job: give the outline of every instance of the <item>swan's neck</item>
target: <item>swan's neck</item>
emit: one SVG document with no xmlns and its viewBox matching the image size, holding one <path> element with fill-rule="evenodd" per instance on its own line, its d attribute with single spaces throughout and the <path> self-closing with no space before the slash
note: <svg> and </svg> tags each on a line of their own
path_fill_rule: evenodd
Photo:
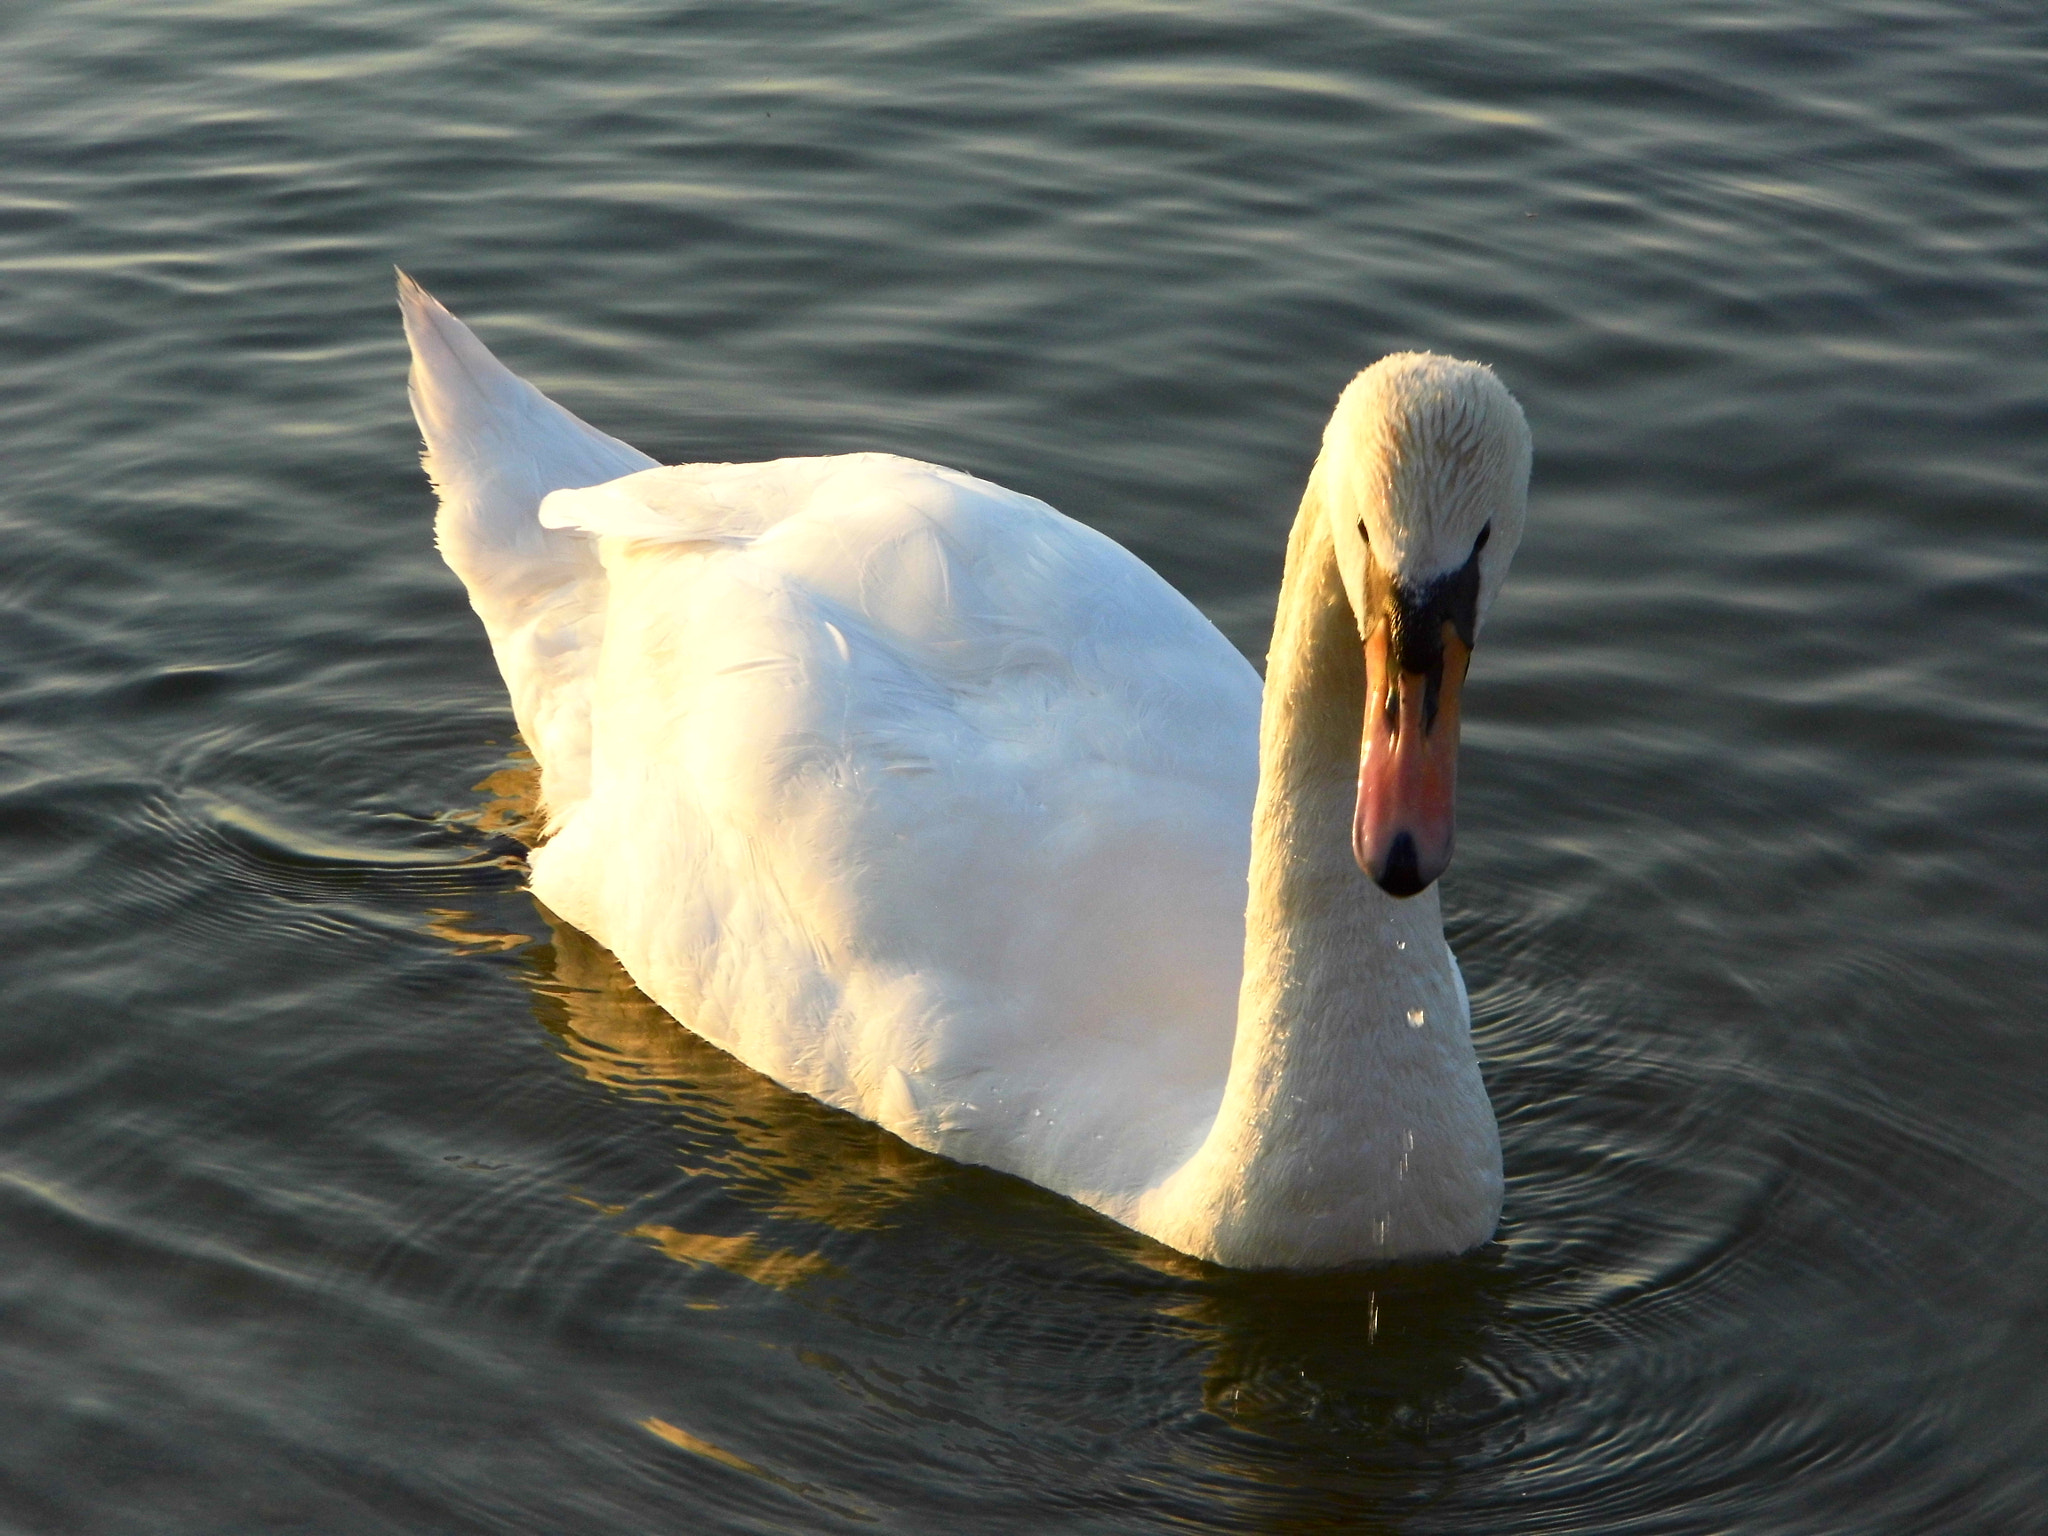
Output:
<svg viewBox="0 0 2048 1536">
<path fill-rule="evenodd" d="M 1199 1152 L 1154 1195 L 1179 1229 L 1168 1241 L 1232 1265 L 1296 1267 L 1465 1250 L 1490 1236 L 1499 1211 L 1500 1168 L 1497 1132 L 1471 1047 L 1465 991 L 1444 938 L 1436 888 L 1401 901 L 1386 895 L 1359 869 L 1351 845 L 1365 689 L 1362 642 L 1341 582 L 1326 522 L 1312 488 L 1291 536 L 1268 665 L 1261 728 L 1261 774 L 1253 822 L 1244 969 L 1233 1057 L 1218 1116 Z"/>
</svg>

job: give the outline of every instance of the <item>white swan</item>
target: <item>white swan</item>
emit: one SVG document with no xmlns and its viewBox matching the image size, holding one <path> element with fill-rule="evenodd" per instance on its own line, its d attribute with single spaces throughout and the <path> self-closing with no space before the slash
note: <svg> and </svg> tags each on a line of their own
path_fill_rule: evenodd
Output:
<svg viewBox="0 0 2048 1536">
<path fill-rule="evenodd" d="M 783 1084 L 881 1124 L 920 1148 L 1027 1177 L 1180 1250 L 1233 1267 L 1311 1267 L 1467 1250 L 1492 1235 L 1503 1189 L 1498 1133 L 1470 1041 L 1467 1001 L 1431 883 L 1449 857 L 1458 695 L 1471 643 L 1519 542 L 1530 444 L 1520 408 L 1486 368 L 1422 354 L 1391 356 L 1357 377 L 1338 402 L 1291 536 L 1265 688 L 1221 634 L 1133 554 L 1043 503 L 956 471 L 882 454 L 665 467 L 584 424 L 503 368 L 462 323 L 401 277 L 414 406 L 440 501 L 438 543 L 483 620 L 541 775 L 550 836 L 531 855 L 532 889 L 553 910 L 606 945 L 646 993 L 697 1032 Z"/>
</svg>

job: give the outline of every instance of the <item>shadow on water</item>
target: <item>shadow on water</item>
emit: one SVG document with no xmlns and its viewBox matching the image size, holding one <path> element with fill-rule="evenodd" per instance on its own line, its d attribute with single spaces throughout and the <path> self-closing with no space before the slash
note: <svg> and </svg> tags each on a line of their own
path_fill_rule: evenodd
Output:
<svg viewBox="0 0 2048 1536">
<path fill-rule="evenodd" d="M 1462 1458 L 1481 1442 L 1504 1405 L 1477 1364 L 1490 1328 L 1502 1311 L 1509 1279 L 1496 1255 L 1484 1251 L 1460 1260 L 1326 1275 L 1237 1274 L 1210 1269 L 1167 1309 L 1190 1325 L 1207 1350 L 1201 1376 L 1201 1405 L 1223 1431 L 1205 1438 L 1208 1492 L 1236 1515 L 1231 1528 L 1273 1532 L 1390 1532 L 1406 1528 L 1408 1516 L 1449 1496 Z"/>
</svg>

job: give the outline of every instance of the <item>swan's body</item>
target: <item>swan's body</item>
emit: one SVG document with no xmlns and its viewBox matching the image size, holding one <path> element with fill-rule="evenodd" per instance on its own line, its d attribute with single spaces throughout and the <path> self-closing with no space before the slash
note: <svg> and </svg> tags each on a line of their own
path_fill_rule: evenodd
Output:
<svg viewBox="0 0 2048 1536">
<path fill-rule="evenodd" d="M 1236 1265 L 1300 1267 L 1467 1249 L 1491 1236 L 1501 1199 L 1500 1151 L 1434 889 L 1397 901 L 1362 875 L 1344 831 L 1356 788 L 1364 675 L 1340 525 L 1306 510 L 1294 536 L 1266 692 L 1263 786 L 1260 678 L 1193 606 L 1123 548 L 1037 501 L 957 472 L 881 454 L 665 468 L 586 426 L 501 368 L 459 321 L 408 284 L 414 401 L 441 501 L 439 544 L 482 616 L 542 777 L 550 838 L 532 854 L 532 889 L 552 909 L 608 946 L 646 993 L 697 1032 L 784 1084 L 881 1124 L 921 1148 L 1021 1175 L 1190 1253 Z M 1425 562 L 1472 530 L 1386 529 L 1373 543 Z M 1321 468 L 1309 500 L 1346 490 Z"/>
</svg>

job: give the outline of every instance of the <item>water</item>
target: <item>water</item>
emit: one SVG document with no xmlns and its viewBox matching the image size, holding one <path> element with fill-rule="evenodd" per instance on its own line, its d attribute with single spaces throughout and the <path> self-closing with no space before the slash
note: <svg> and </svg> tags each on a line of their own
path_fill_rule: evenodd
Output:
<svg viewBox="0 0 2048 1536">
<path fill-rule="evenodd" d="M 2048 571 L 2048 25 L 2018 3 L 1446 4 L 1127 0 L 1009 5 L 306 0 L 27 1 L 0 19 L 0 379 L 0 885 L 0 1524 L 17 1531 L 2024 1532 L 2048 1498 L 2048 1043 L 2042 1024 Z M 1210 1272 L 1015 1181 L 938 1162 L 765 1083 L 680 1031 L 520 891 L 517 743 L 481 633 L 431 549 L 388 268 L 401 261 L 572 409 L 665 460 L 888 448 L 968 468 L 1045 498 L 1125 540 L 1259 654 L 1286 527 L 1327 406 L 1353 369 L 1414 345 L 1491 360 L 1525 403 L 1539 446 L 1530 532 L 1470 683 L 1459 859 L 1445 885 L 1511 1181 L 1499 1242 L 1458 1263 L 1303 1280 Z"/>
</svg>

